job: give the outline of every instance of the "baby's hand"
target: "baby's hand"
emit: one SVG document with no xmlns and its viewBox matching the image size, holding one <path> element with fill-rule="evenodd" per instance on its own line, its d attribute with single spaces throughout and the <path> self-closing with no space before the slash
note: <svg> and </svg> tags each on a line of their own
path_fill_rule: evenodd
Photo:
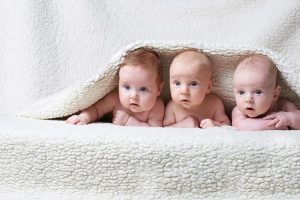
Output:
<svg viewBox="0 0 300 200">
<path fill-rule="evenodd" d="M 127 122 L 130 117 L 130 115 L 126 112 L 122 110 L 117 110 L 114 115 L 113 122 L 115 124 L 125 126 Z"/>
<path fill-rule="evenodd" d="M 262 119 L 269 120 L 271 120 L 266 124 L 270 127 L 280 128 L 289 126 L 291 125 L 289 113 L 287 112 L 279 111 L 281 112 L 274 113 L 266 116 Z"/>
<path fill-rule="evenodd" d="M 88 124 L 88 123 L 87 119 L 79 115 L 73 115 L 67 119 L 66 122 L 66 123 L 74 125 L 84 125 Z"/>
<path fill-rule="evenodd" d="M 188 128 L 199 128 L 199 122 L 197 118 L 193 116 L 189 116 L 185 118 L 180 122 L 181 127 Z"/>
<path fill-rule="evenodd" d="M 200 124 L 201 129 L 202 128 L 215 127 L 216 125 L 213 120 L 209 119 L 203 119 Z"/>
</svg>

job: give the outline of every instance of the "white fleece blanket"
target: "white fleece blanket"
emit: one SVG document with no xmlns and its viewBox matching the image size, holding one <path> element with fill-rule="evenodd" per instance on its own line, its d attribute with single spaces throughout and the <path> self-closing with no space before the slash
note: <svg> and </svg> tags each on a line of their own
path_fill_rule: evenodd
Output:
<svg viewBox="0 0 300 200">
<path fill-rule="evenodd" d="M 211 1 L 207 0 L 172 1 L 100 0 L 69 0 L 29 1 L 5 0 L 0 2 L 0 114 L 7 115 L 19 115 L 39 119 L 50 119 L 64 117 L 87 107 L 102 97 L 115 87 L 117 82 L 117 66 L 127 51 L 143 46 L 148 46 L 157 50 L 162 58 L 164 65 L 165 88 L 162 95 L 165 101 L 169 99 L 168 76 L 169 65 L 175 54 L 185 49 L 196 48 L 207 54 L 214 65 L 213 81 L 214 80 L 213 92 L 223 99 L 228 115 L 234 105 L 232 90 L 232 74 L 238 62 L 248 54 L 261 53 L 270 56 L 276 64 L 281 73 L 282 95 L 300 107 L 300 1 L 296 0 Z M 97 123 L 86 126 L 70 126 L 61 121 L 39 120 L 0 116 L 0 199 L 165 199 L 300 199 L 300 146 L 299 131 L 281 131 L 237 132 L 231 127 L 207 129 L 184 129 L 121 127 L 104 123 Z"/>
<path fill-rule="evenodd" d="M 201 49 L 210 56 L 215 65 L 215 78 L 214 91 L 224 99 L 228 112 L 232 106 L 231 79 L 232 71 L 241 57 L 248 53 L 263 53 L 271 56 L 278 65 L 284 79 L 283 95 L 294 101 L 299 107 L 299 84 L 300 47 L 299 18 L 300 3 L 298 0 L 232 1 L 223 0 L 214 2 L 209 0 L 199 1 L 195 0 L 185 1 L 143 1 L 130 0 L 126 1 L 118 0 L 107 1 L 93 0 L 81 0 L 19 1 L 0 1 L 0 95 L 0 114 L 23 114 L 27 116 L 41 119 L 61 117 L 75 112 L 88 106 L 106 94 L 114 85 L 115 81 L 116 66 L 126 51 L 135 47 L 147 45 L 155 47 L 159 52 L 170 51 L 170 56 L 164 56 L 165 64 L 165 79 L 167 84 L 167 78 L 168 64 L 173 55 L 173 50 L 179 50 L 183 48 L 194 47 Z M 165 86 L 164 97 L 168 99 L 168 88 Z"/>
<path fill-rule="evenodd" d="M 0 117 L 0 127 L 6 131 L 0 131 L 0 191 L 1 199 L 34 199 L 139 199 L 211 199 L 215 200 L 238 199 L 300 199 L 300 136 L 299 131 L 238 132 L 230 127 L 205 129 L 192 129 L 125 127 L 104 123 L 96 123 L 85 126 L 76 126 L 68 125 L 63 121 L 38 120 L 10 117 Z"/>
</svg>

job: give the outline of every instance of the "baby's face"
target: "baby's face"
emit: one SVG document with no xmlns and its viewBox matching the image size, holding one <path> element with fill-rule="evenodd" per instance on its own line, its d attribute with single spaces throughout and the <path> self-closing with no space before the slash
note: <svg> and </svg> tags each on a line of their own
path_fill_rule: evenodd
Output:
<svg viewBox="0 0 300 200">
<path fill-rule="evenodd" d="M 255 68 L 251 69 L 244 69 L 236 70 L 234 77 L 234 93 L 236 101 L 237 106 L 242 113 L 252 118 L 257 117 L 266 113 L 270 108 L 275 101 L 275 94 L 276 78 L 272 79 L 268 73 L 262 68 Z"/>
<path fill-rule="evenodd" d="M 128 109 L 132 112 L 137 113 L 151 110 L 154 106 L 156 102 L 157 97 L 160 95 L 161 87 L 158 86 L 157 81 L 157 73 L 153 67 L 133 66 L 123 66 L 119 72 L 119 96 L 122 106 Z"/>
<path fill-rule="evenodd" d="M 198 107 L 203 101 L 206 95 L 210 92 L 211 80 L 211 72 L 205 68 L 201 67 L 198 65 L 192 65 L 186 66 L 179 62 L 174 62 L 170 69 L 170 89 L 172 98 L 174 102 L 187 109 L 192 109 Z"/>
</svg>

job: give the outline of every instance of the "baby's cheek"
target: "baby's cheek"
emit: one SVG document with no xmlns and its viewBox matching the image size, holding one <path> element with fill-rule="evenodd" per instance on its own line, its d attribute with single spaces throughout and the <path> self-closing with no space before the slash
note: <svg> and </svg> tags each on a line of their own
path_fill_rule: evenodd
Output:
<svg viewBox="0 0 300 200">
<path fill-rule="evenodd" d="M 147 96 L 144 101 L 146 107 L 150 108 L 149 109 L 153 107 L 154 107 L 155 104 L 157 99 L 157 96 L 151 95 L 153 96 Z"/>
</svg>

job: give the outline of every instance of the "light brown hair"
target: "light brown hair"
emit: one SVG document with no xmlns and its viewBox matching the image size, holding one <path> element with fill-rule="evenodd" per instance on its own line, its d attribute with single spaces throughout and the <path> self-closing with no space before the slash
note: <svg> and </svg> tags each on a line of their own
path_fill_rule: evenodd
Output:
<svg viewBox="0 0 300 200">
<path fill-rule="evenodd" d="M 147 67 L 153 67 L 156 69 L 157 75 L 157 81 L 159 85 L 163 80 L 163 71 L 158 53 L 152 49 L 143 47 L 140 48 L 136 49 L 129 52 L 128 53 L 124 58 L 121 64 L 120 63 L 120 68 L 121 68 L 126 65 L 141 65 Z"/>
<path fill-rule="evenodd" d="M 238 66 L 239 67 L 256 66 L 256 63 L 260 63 L 264 62 L 268 67 L 268 70 L 270 74 L 271 75 L 275 78 L 276 82 L 276 86 L 277 84 L 278 86 L 279 82 L 278 70 L 274 62 L 268 57 L 264 55 L 260 54 L 253 54 L 243 59 Z M 271 76 L 270 78 L 272 78 Z"/>
</svg>

